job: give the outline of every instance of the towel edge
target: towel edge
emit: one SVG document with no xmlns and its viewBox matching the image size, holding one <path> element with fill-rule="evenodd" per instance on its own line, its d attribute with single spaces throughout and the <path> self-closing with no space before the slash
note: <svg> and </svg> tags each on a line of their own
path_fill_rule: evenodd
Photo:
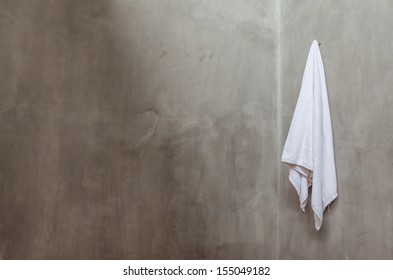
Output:
<svg viewBox="0 0 393 280">
<path fill-rule="evenodd" d="M 335 194 L 330 197 L 327 201 L 328 201 L 324 207 L 323 205 L 322 216 L 322 217 L 319 216 L 313 205 L 312 204 L 312 208 L 314 213 L 315 229 L 318 231 L 321 229 L 323 221 L 323 215 L 325 210 L 338 196 L 338 192 L 335 193 Z"/>
</svg>

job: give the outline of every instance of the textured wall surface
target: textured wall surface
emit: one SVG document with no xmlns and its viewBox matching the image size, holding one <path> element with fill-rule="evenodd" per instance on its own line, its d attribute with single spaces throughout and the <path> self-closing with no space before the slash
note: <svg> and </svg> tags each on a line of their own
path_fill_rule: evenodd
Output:
<svg viewBox="0 0 393 280">
<path fill-rule="evenodd" d="M 393 23 L 391 1 L 306 1 L 241 0 L 229 1 L 131 0 L 0 0 L 0 259 L 148 259 L 152 258 L 207 259 L 275 258 L 288 259 L 334 259 L 393 258 L 393 94 L 392 71 Z M 339 197 L 326 213 L 322 230 L 314 231 L 312 213 L 308 206 L 306 214 L 300 212 L 296 193 L 287 179 L 287 168 L 277 161 L 285 139 L 298 95 L 307 54 L 313 38 L 320 40 L 327 78 L 334 134 Z"/>
<path fill-rule="evenodd" d="M 325 217 L 321 232 L 314 232 L 312 212 L 309 206 L 306 215 L 300 212 L 296 193 L 287 178 L 287 168 L 282 165 L 279 198 L 280 202 L 279 233 L 280 244 L 279 257 L 285 259 L 347 259 L 393 259 L 393 84 L 393 57 L 391 53 L 393 46 L 393 34 L 390 28 L 393 24 L 393 1 L 359 1 L 355 0 L 339 1 L 300 1 L 281 1 L 281 77 L 283 121 L 282 132 L 284 142 L 299 91 L 308 51 L 313 39 L 320 40 L 328 87 L 333 126 L 339 194 L 339 198 L 333 203 Z"/>
<path fill-rule="evenodd" d="M 277 258 L 277 218 L 276 57 L 275 8 L 273 0 L 226 1 L 89 0 L 0 0 L 0 257 L 7 259 L 32 259 L 215 258 Z"/>
</svg>

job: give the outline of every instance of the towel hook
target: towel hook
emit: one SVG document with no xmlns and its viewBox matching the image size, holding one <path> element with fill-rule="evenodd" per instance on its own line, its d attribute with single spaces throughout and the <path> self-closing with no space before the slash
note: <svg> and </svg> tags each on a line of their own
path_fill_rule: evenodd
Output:
<svg viewBox="0 0 393 280">
<path fill-rule="evenodd" d="M 319 46 L 321 45 L 321 42 L 319 41 L 317 41 Z"/>
</svg>

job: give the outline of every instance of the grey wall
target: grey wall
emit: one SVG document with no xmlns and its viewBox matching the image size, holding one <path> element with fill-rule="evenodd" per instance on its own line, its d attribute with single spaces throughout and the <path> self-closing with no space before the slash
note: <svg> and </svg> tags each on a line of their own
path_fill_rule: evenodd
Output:
<svg viewBox="0 0 393 280">
<path fill-rule="evenodd" d="M 273 0 L 255 1 L 228 1 L 90 0 L 0 0 L 0 257 L 7 259 L 103 259 L 146 258 L 277 258 L 277 163 L 276 58 L 275 5 Z"/>
<path fill-rule="evenodd" d="M 301 1 L 245 0 L 229 1 L 89 0 L 0 0 L 0 259 L 131 259 L 170 258 L 239 259 L 244 258 L 325 259 L 393 258 L 393 167 L 393 87 L 391 83 L 393 35 L 389 30 L 393 8 L 391 1 Z M 287 168 L 278 161 L 298 95 L 307 53 L 313 39 L 320 40 L 327 78 L 333 123 L 339 191 L 339 197 L 326 214 L 321 232 L 315 232 L 310 208 L 306 215 L 299 211 L 297 195 L 287 180 Z"/>
<path fill-rule="evenodd" d="M 393 82 L 393 57 L 391 53 L 393 46 L 393 33 L 391 32 L 393 7 L 392 1 L 359 1 L 355 0 L 303 1 L 281 1 L 281 37 L 280 42 L 281 66 L 281 95 L 283 115 L 282 132 L 284 141 L 287 133 L 299 90 L 306 57 L 312 40 L 317 39 L 322 42 L 321 49 L 327 79 L 334 135 L 339 197 L 330 208 L 330 212 L 325 214 L 324 224 L 321 232 L 315 232 L 312 227 L 312 212 L 309 207 L 307 215 L 299 212 L 297 196 L 286 177 L 287 168 L 283 166 L 281 173 L 279 198 L 280 202 L 279 236 L 280 243 L 279 257 L 286 259 L 334 258 L 345 259 L 393 259 L 393 253 Z"/>
</svg>

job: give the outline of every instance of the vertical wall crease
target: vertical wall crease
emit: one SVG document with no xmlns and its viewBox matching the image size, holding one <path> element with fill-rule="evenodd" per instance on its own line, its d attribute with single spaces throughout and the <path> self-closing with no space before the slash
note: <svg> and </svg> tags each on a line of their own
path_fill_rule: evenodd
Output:
<svg viewBox="0 0 393 280">
<path fill-rule="evenodd" d="M 281 182 L 281 169 L 282 167 L 280 159 L 281 157 L 282 135 L 282 105 L 281 94 L 282 96 L 281 87 L 281 40 L 281 0 L 277 0 L 276 3 L 276 50 L 276 68 L 277 90 L 277 94 L 276 111 L 277 115 L 276 119 L 277 131 L 277 184 L 277 193 L 280 194 Z M 277 260 L 280 256 L 279 235 L 280 237 L 280 210 L 278 206 L 277 213 L 277 249 Z M 278 195 L 278 205 L 280 205 L 280 195 Z"/>
</svg>

